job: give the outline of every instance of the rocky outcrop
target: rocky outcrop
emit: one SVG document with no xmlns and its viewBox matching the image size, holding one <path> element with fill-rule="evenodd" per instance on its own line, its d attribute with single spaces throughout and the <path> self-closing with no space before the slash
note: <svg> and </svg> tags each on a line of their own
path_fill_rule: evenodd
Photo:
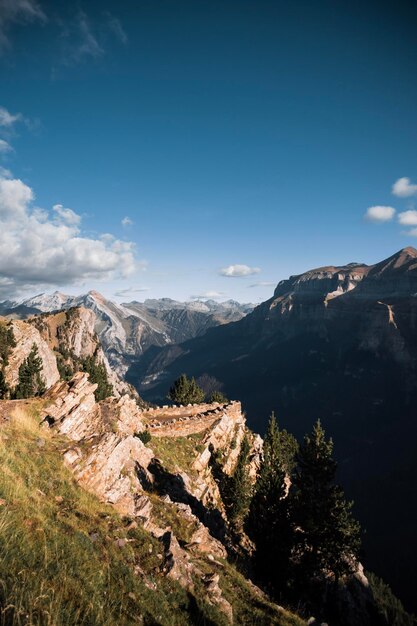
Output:
<svg viewBox="0 0 417 626">
<path fill-rule="evenodd" d="M 77 370 L 80 360 L 89 357 L 94 357 L 97 362 L 105 366 L 109 383 L 113 386 L 113 393 L 117 398 L 126 393 L 138 399 L 137 393 L 133 387 L 120 378 L 116 372 L 111 368 L 108 360 L 103 350 L 96 331 L 97 318 L 93 310 L 83 307 L 75 307 L 67 310 L 30 317 L 29 323 L 36 327 L 51 349 L 56 351 L 63 363 L 70 366 L 73 370 Z"/>
<path fill-rule="evenodd" d="M 67 437 L 68 443 L 63 451 L 65 462 L 81 485 L 116 508 L 119 512 L 136 520 L 160 540 L 163 549 L 161 572 L 174 579 L 192 593 L 196 579 L 206 588 L 206 600 L 221 610 L 231 624 L 233 619 L 233 611 L 230 603 L 223 597 L 218 575 L 204 573 L 195 562 L 203 556 L 210 562 L 227 557 L 225 521 L 218 487 L 205 460 L 206 449 L 210 454 L 221 448 L 230 456 L 224 467 L 230 472 L 237 458 L 245 428 L 245 422 L 239 402 L 223 406 L 221 415 L 212 415 L 213 407 L 188 407 L 193 417 L 200 416 L 196 421 L 197 427 L 205 412 L 207 432 L 203 439 L 204 452 L 197 456 L 193 472 L 181 471 L 176 475 L 168 471 L 152 449 L 152 441 L 146 446 L 137 435 L 149 425 L 149 411 L 142 411 L 132 399 L 126 396 L 113 398 L 97 403 L 94 396 L 95 385 L 90 382 L 87 374 L 79 372 L 68 382 L 58 382 L 45 394 L 44 425 Z M 154 511 L 150 493 L 171 508 L 171 513 L 190 533 L 186 544 L 180 544 L 171 526 L 162 525 Z"/>
<path fill-rule="evenodd" d="M 47 389 L 55 384 L 59 379 L 59 373 L 57 367 L 56 357 L 46 341 L 42 337 L 39 331 L 30 324 L 16 320 L 11 323 L 14 336 L 17 345 L 12 349 L 4 372 L 6 381 L 10 388 L 14 388 L 17 384 L 19 380 L 19 367 L 29 355 L 35 343 L 37 347 L 39 356 L 42 361 L 42 371 L 41 373 Z"/>
</svg>

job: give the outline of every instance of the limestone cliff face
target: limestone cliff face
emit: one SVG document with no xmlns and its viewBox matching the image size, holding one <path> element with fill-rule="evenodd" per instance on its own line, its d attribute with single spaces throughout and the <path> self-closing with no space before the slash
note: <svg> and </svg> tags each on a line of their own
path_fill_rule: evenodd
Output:
<svg viewBox="0 0 417 626">
<path fill-rule="evenodd" d="M 94 356 L 98 362 L 103 363 L 106 369 L 109 381 L 112 385 L 115 397 L 127 394 L 137 397 L 135 390 L 118 376 L 111 367 L 103 350 L 96 331 L 97 318 L 93 310 L 82 306 L 53 313 L 48 313 L 30 318 L 29 322 L 38 329 L 42 337 L 48 344 L 51 349 L 61 354 L 64 362 L 68 363 L 76 369 L 76 360 Z"/>
<path fill-rule="evenodd" d="M 160 539 L 165 546 L 163 570 L 188 589 L 193 588 L 195 578 L 200 577 L 204 581 L 204 574 L 193 561 L 193 555 L 204 554 L 213 560 L 226 557 L 230 541 L 220 493 L 209 464 L 212 454 L 221 449 L 226 460 L 223 467 L 224 473 L 231 473 L 238 457 L 242 439 L 246 430 L 245 421 L 239 402 L 223 405 L 195 405 L 187 407 L 165 407 L 154 410 L 140 410 L 135 401 L 125 396 L 96 403 L 94 396 L 95 386 L 89 382 L 88 375 L 80 372 L 68 383 L 58 381 L 45 396 L 46 402 L 43 416 L 44 424 L 69 439 L 63 457 L 79 483 L 116 508 L 120 513 L 130 516 Z M 167 448 L 181 446 L 181 441 L 194 434 L 201 435 L 201 444 L 191 452 L 185 468 L 166 466 L 164 456 L 157 452 L 162 441 L 171 440 Z M 223 611 L 229 622 L 233 621 L 232 607 L 222 595 L 217 576 L 206 580 L 209 600 Z M 172 525 L 163 524 L 164 508 L 179 526 L 185 525 L 189 543 L 180 546 Z M 260 451 L 260 440 L 254 438 L 253 454 L 250 463 L 255 468 Z M 147 429 L 152 433 L 151 442 L 146 446 L 137 435 Z"/>
<path fill-rule="evenodd" d="M 59 374 L 55 355 L 48 344 L 42 337 L 39 331 L 29 323 L 15 320 L 11 324 L 16 343 L 15 349 L 13 348 L 8 360 L 8 364 L 5 369 L 5 378 L 8 385 L 13 388 L 18 384 L 19 376 L 19 367 L 29 355 L 34 344 L 38 347 L 38 354 L 42 361 L 42 376 L 45 382 L 46 387 L 49 388 L 59 380 Z"/>
</svg>

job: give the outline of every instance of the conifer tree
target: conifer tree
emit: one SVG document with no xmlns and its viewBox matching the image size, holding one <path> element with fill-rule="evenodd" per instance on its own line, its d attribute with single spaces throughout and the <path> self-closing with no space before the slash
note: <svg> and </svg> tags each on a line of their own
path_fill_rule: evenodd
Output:
<svg viewBox="0 0 417 626">
<path fill-rule="evenodd" d="M 226 506 L 228 519 L 237 530 L 241 527 L 248 512 L 248 508 L 250 503 L 252 488 L 247 465 L 250 448 L 249 439 L 245 433 L 242 441 L 240 451 L 233 474 L 230 479 L 226 499 Z"/>
<path fill-rule="evenodd" d="M 215 389 L 210 396 L 209 401 L 211 403 L 215 403 L 226 404 L 228 401 L 227 397 L 220 391 L 216 390 Z"/>
<path fill-rule="evenodd" d="M 104 364 L 97 359 L 97 355 L 95 354 L 83 359 L 81 364 L 82 370 L 88 373 L 89 375 L 90 382 L 97 384 L 97 388 L 94 394 L 97 402 L 101 401 L 112 395 L 113 391 L 113 387 L 109 382 L 106 368 Z"/>
<path fill-rule="evenodd" d="M 285 473 L 282 461 L 279 429 L 274 415 L 272 413 L 264 441 L 263 456 L 255 488 L 255 492 L 250 505 L 247 526 L 248 533 L 256 545 L 256 566 L 259 576 L 267 582 L 275 593 L 279 594 L 283 589 L 286 583 L 291 546 L 291 530 L 288 515 L 288 505 L 286 496 Z"/>
<path fill-rule="evenodd" d="M 346 501 L 343 490 L 334 483 L 337 465 L 332 457 L 333 441 L 327 438 L 318 420 L 311 435 L 306 437 L 299 451 L 291 498 L 293 522 L 296 529 L 293 554 L 296 578 L 300 587 L 306 589 L 311 581 L 319 582 L 332 576 L 336 583 L 343 575 L 355 572 L 360 544 L 360 526 L 351 513 L 352 503 Z"/>
<path fill-rule="evenodd" d="M 188 379 L 187 374 L 182 374 L 173 384 L 169 391 L 168 398 L 177 404 L 183 404 L 183 405 L 195 403 L 195 405 L 204 401 L 204 392 L 197 384 L 194 378 Z"/>
<path fill-rule="evenodd" d="M 1 369 L 0 372 L 0 399 L 4 399 L 8 396 L 9 388 L 7 384 L 5 378 L 4 373 Z"/>
<path fill-rule="evenodd" d="M 44 381 L 41 374 L 43 367 L 42 360 L 39 355 L 37 345 L 34 343 L 28 356 L 22 363 L 19 368 L 19 381 L 14 392 L 14 396 L 18 399 L 31 397 L 41 395 L 46 389 Z"/>
</svg>

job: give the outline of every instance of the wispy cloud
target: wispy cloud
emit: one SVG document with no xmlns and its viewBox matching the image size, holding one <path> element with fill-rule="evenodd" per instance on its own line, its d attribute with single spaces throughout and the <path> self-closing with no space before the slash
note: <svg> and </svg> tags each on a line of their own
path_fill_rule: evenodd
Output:
<svg viewBox="0 0 417 626">
<path fill-rule="evenodd" d="M 247 288 L 269 287 L 274 286 L 275 288 L 276 284 L 275 282 L 265 281 L 261 281 L 247 286 L 249 287 Z"/>
<path fill-rule="evenodd" d="M 128 39 L 119 19 L 108 12 L 103 13 L 99 18 L 92 19 L 85 11 L 79 10 L 73 19 L 64 23 L 61 37 L 63 42 L 64 64 L 71 65 L 90 60 L 98 60 L 106 54 L 107 45 L 111 39 L 116 40 L 124 45 L 127 43 Z"/>
<path fill-rule="evenodd" d="M 260 268 L 256 267 L 251 267 L 247 265 L 243 264 L 234 264 L 221 269 L 220 270 L 220 275 L 227 277 L 243 277 L 252 275 L 260 273 Z"/>
<path fill-rule="evenodd" d="M 34 0 L 0 0 L 0 54 L 11 47 L 10 31 L 14 24 L 19 23 L 26 23 L 36 21 L 45 22 L 47 18 L 39 3 Z"/>
<path fill-rule="evenodd" d="M 64 46 L 65 62 L 69 64 L 77 63 L 87 59 L 97 59 L 104 55 L 104 49 L 100 44 L 96 34 L 88 16 L 84 11 L 80 10 L 73 21 L 65 25 L 63 34 Z"/>
<path fill-rule="evenodd" d="M 133 225 L 133 221 L 127 216 L 121 220 L 121 222 L 122 226 L 127 227 Z"/>
<path fill-rule="evenodd" d="M 391 221 L 394 217 L 396 210 L 395 208 L 388 206 L 382 206 L 376 205 L 378 206 L 373 206 L 368 208 L 365 214 L 365 220 L 373 222 L 384 222 Z"/>
<path fill-rule="evenodd" d="M 194 295 L 190 296 L 191 301 L 192 300 L 209 299 L 216 299 L 224 297 L 226 295 L 225 292 L 213 291 L 208 291 L 198 295 Z"/>
<path fill-rule="evenodd" d="M 128 42 L 128 38 L 126 33 L 119 19 L 108 12 L 106 12 L 105 15 L 106 20 L 109 31 L 111 31 L 122 44 L 126 45 Z"/>
<path fill-rule="evenodd" d="M 408 177 L 402 177 L 397 180 L 392 187 L 392 193 L 398 197 L 404 198 L 412 196 L 417 194 L 417 184 L 412 184 Z"/>
<path fill-rule="evenodd" d="M 148 287 L 131 287 L 117 291 L 113 295 L 119 298 L 125 298 L 134 295 L 134 294 L 146 292 L 150 290 L 150 288 Z"/>
<path fill-rule="evenodd" d="M 11 145 L 6 141 L 2 139 L 0 139 L 0 154 L 5 154 L 11 152 L 13 149 Z"/>
<path fill-rule="evenodd" d="M 17 121 L 22 121 L 23 117 L 21 113 L 12 114 L 4 107 L 0 105 L 0 127 L 4 129 L 11 129 Z"/>
</svg>

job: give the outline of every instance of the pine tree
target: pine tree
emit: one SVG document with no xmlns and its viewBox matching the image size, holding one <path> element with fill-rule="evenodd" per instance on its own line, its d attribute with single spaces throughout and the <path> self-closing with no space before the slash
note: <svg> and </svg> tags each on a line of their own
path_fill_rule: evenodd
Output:
<svg viewBox="0 0 417 626">
<path fill-rule="evenodd" d="M 39 357 L 37 345 L 34 343 L 28 356 L 22 363 L 19 368 L 19 381 L 14 391 L 14 397 L 18 399 L 31 397 L 41 395 L 46 389 L 44 380 L 41 374 L 43 367 L 42 359 Z"/>
<path fill-rule="evenodd" d="M 200 387 L 199 388 L 194 378 L 190 379 L 184 374 L 182 374 L 173 384 L 169 391 L 168 398 L 174 403 L 183 405 L 190 404 L 197 404 L 204 401 L 204 393 Z"/>
<path fill-rule="evenodd" d="M 226 502 L 226 507 L 228 518 L 232 525 L 237 529 L 241 528 L 245 518 L 248 512 L 248 508 L 250 503 L 252 487 L 248 471 L 248 467 L 247 463 L 250 450 L 250 444 L 246 433 L 242 440 L 241 447 L 234 471 L 230 479 L 227 491 Z"/>
<path fill-rule="evenodd" d="M 188 395 L 188 403 L 197 404 L 204 402 L 205 398 L 204 392 L 197 384 L 194 377 L 190 381 Z"/>
<path fill-rule="evenodd" d="M 97 388 L 94 393 L 96 401 L 98 402 L 111 396 L 113 392 L 113 387 L 109 382 L 106 368 L 104 364 L 98 360 L 97 355 L 93 355 L 84 358 L 81 363 L 82 370 L 89 374 L 90 383 L 97 384 Z"/>
<path fill-rule="evenodd" d="M 8 397 L 9 388 L 7 384 L 5 378 L 4 373 L 1 369 L 0 372 L 0 399 L 4 399 L 4 398 Z"/>
<path fill-rule="evenodd" d="M 226 404 L 228 401 L 227 397 L 220 391 L 216 390 L 215 389 L 210 396 L 209 402 L 211 403 L 215 403 Z"/>
<path fill-rule="evenodd" d="M 360 546 L 360 526 L 351 513 L 352 503 L 346 501 L 343 490 L 334 483 L 337 465 L 332 457 L 333 443 L 331 439 L 327 439 L 319 421 L 317 421 L 311 436 L 306 436 L 297 458 L 297 469 L 295 474 L 291 496 L 293 522 L 296 529 L 295 544 L 293 553 L 296 578 L 300 587 L 306 589 L 311 581 L 319 582 L 332 576 L 336 583 L 342 576 L 355 572 Z"/>
<path fill-rule="evenodd" d="M 286 495 L 285 472 L 283 467 L 280 442 L 280 434 L 274 414 L 272 414 L 265 437 L 262 461 L 248 515 L 247 530 L 256 547 L 256 567 L 259 577 L 263 579 L 271 586 L 271 590 L 277 594 L 283 590 L 286 583 L 291 547 L 291 529 L 288 514 L 288 505 Z"/>
</svg>

